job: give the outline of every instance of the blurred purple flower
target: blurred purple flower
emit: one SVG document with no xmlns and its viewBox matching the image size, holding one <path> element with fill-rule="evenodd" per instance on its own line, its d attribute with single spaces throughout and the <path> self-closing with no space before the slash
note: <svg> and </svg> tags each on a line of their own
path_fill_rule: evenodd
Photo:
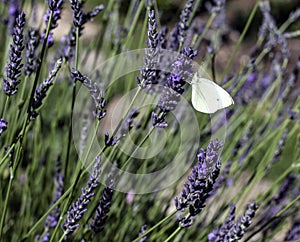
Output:
<svg viewBox="0 0 300 242">
<path fill-rule="evenodd" d="M 25 58 L 26 63 L 25 63 L 23 71 L 24 71 L 25 75 L 30 76 L 34 71 L 35 73 L 37 63 L 37 59 L 35 55 L 35 53 L 39 44 L 39 33 L 37 29 L 30 28 L 28 31 L 28 38 L 26 42 L 26 60 Z"/>
<path fill-rule="evenodd" d="M 120 127 L 120 138 L 126 135 L 134 126 L 134 125 L 138 126 L 138 123 L 135 123 L 134 120 L 139 114 L 139 111 L 135 108 L 133 107 L 130 111 L 127 116 L 123 121 Z"/>
<path fill-rule="evenodd" d="M 8 124 L 2 117 L 0 120 L 0 137 L 2 133 L 7 129 L 7 124 Z"/>
<path fill-rule="evenodd" d="M 133 189 L 130 189 L 126 196 L 126 203 L 130 205 L 130 203 L 131 205 L 134 199 L 135 195 L 135 194 Z"/>
<path fill-rule="evenodd" d="M 52 206 L 62 195 L 63 191 L 64 180 L 64 176 L 61 172 L 61 165 L 60 156 L 57 161 L 55 176 L 55 189 L 53 198 L 51 202 Z M 45 228 L 47 229 L 54 228 L 58 223 L 59 218 L 61 211 L 60 212 L 60 207 L 58 204 L 58 206 L 54 208 L 46 218 L 44 224 Z"/>
<path fill-rule="evenodd" d="M 139 237 L 145 233 L 147 228 L 147 225 L 146 224 L 142 226 L 140 232 L 139 233 Z M 146 236 L 142 237 L 142 238 L 137 241 L 139 242 L 143 242 L 147 241 L 148 237 L 149 236 Z"/>
<path fill-rule="evenodd" d="M 298 241 L 300 237 L 300 220 L 298 217 L 298 219 L 294 221 L 291 228 L 286 235 L 285 239 L 283 240 L 286 241 Z"/>
<path fill-rule="evenodd" d="M 11 0 L 7 2 L 9 3 L 8 11 L 8 29 L 10 34 L 13 34 L 14 30 L 14 26 L 16 25 L 16 20 L 18 16 L 20 13 L 20 5 L 19 0 Z"/>
</svg>

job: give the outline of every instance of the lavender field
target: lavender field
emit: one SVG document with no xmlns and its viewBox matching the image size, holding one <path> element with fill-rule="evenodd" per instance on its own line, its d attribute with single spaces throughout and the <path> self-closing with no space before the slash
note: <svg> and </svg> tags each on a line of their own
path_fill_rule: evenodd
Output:
<svg viewBox="0 0 300 242">
<path fill-rule="evenodd" d="M 133 242 L 156 241 L 161 242 L 174 241 L 217 242 L 226 241 L 300 241 L 300 3 L 296 1 L 281 1 L 191 0 L 181 1 L 143 0 L 45 0 L 0 0 L 0 64 L 1 70 L 0 105 L 0 241 L 59 241 L 129 241 Z"/>
</svg>

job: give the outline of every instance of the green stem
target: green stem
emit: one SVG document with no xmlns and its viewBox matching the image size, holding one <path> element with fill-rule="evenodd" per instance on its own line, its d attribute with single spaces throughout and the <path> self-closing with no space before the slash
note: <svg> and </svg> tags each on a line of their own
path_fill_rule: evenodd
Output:
<svg viewBox="0 0 300 242">
<path fill-rule="evenodd" d="M 236 45 L 235 46 L 234 50 L 231 55 L 229 61 L 228 61 L 222 76 L 221 80 L 225 80 L 224 79 L 227 74 L 232 63 L 234 58 L 235 58 L 237 52 L 240 47 L 243 40 L 247 32 L 254 17 L 257 10 L 259 1 L 256 1 L 256 3 L 251 12 L 245 27 Z"/>
<path fill-rule="evenodd" d="M 5 199 L 4 206 L 2 210 L 2 213 L 0 225 L 0 238 L 2 238 L 4 223 L 7 211 L 9 198 L 10 196 L 12 185 L 14 178 L 14 174 L 13 169 L 14 168 L 10 167 L 10 178 Z"/>
<path fill-rule="evenodd" d="M 259 232 L 260 232 L 262 228 L 265 228 L 275 220 L 280 218 L 280 216 L 290 208 L 298 201 L 300 200 L 300 195 L 298 195 L 294 200 L 287 205 L 286 205 L 284 209 L 283 209 L 274 216 L 261 226 L 260 227 L 260 228 L 256 230 L 247 237 L 245 241 L 248 241 Z"/>
<path fill-rule="evenodd" d="M 155 128 L 153 125 L 147 134 L 135 149 L 131 154 L 130 156 L 125 162 L 122 166 L 121 169 L 124 169 L 133 158 L 133 157 L 139 148 L 141 147 L 151 134 Z"/>
<path fill-rule="evenodd" d="M 199 37 L 199 38 L 194 41 L 193 40 L 192 46 L 195 48 L 197 48 L 200 44 L 202 40 L 206 34 L 208 30 L 212 24 L 216 16 L 216 13 L 215 12 L 213 13 L 212 14 L 208 20 L 203 31 Z"/>
<path fill-rule="evenodd" d="M 70 156 L 71 145 L 72 137 L 72 132 L 73 126 L 72 121 L 75 103 L 76 95 L 76 82 L 73 82 L 72 97 L 71 106 L 71 110 L 69 122 L 68 139 L 66 156 L 65 167 L 64 171 L 65 179 L 67 179 L 69 162 Z M 79 27 L 76 27 L 76 40 L 75 49 L 76 47 L 75 56 L 75 68 L 77 71 L 78 67 L 79 51 Z"/>
<path fill-rule="evenodd" d="M 183 227 L 179 227 L 165 240 L 164 241 L 164 242 L 168 242 L 172 240 L 170 239 L 172 239 L 179 233 L 182 228 Z"/>
<path fill-rule="evenodd" d="M 1 160 L 0 163 L 0 167 L 1 167 L 5 160 L 9 155 L 14 148 L 16 144 L 17 143 L 13 143 L 10 147 L 8 151 L 6 152 L 4 156 Z"/>
<path fill-rule="evenodd" d="M 2 118 L 3 116 L 3 119 L 6 113 L 9 101 L 9 96 L 6 96 L 6 97 L 3 110 L 2 111 L 0 118 Z"/>
<path fill-rule="evenodd" d="M 38 61 L 38 66 L 37 68 L 35 77 L 31 92 L 28 106 L 27 111 L 28 115 L 30 112 L 30 108 L 31 108 L 35 92 L 38 82 L 42 67 L 43 61 L 45 54 L 47 46 L 48 38 L 50 32 L 50 28 L 53 17 L 53 11 L 51 10 L 50 12 L 48 24 L 46 30 L 45 38 L 44 39 L 41 52 L 40 57 Z M 28 119 L 29 115 L 27 118 Z M 27 120 L 26 121 L 27 123 Z"/>
<path fill-rule="evenodd" d="M 162 224 L 167 221 L 176 214 L 177 210 L 176 210 L 172 212 L 166 217 L 160 221 L 152 227 L 149 229 L 143 234 L 131 242 L 136 242 L 145 236 L 146 236 L 161 225 Z"/>
<path fill-rule="evenodd" d="M 124 49 L 122 50 L 125 50 L 125 48 L 128 48 L 128 45 L 130 41 L 134 31 L 136 30 L 136 26 L 138 22 L 139 17 L 144 7 L 144 2 L 142 1 L 141 0 L 136 14 L 130 29 L 126 39 L 125 45 L 124 43 L 123 47 Z"/>
</svg>

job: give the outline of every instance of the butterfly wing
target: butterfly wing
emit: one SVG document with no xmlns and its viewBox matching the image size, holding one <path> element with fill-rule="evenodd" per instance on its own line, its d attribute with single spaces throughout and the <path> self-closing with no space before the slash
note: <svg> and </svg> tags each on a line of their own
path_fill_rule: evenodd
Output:
<svg viewBox="0 0 300 242">
<path fill-rule="evenodd" d="M 231 96 L 222 88 L 215 83 L 205 78 L 201 78 L 197 77 L 199 78 L 194 78 L 191 84 L 192 84 L 192 102 L 193 106 L 197 111 L 210 114 L 210 113 L 214 113 L 219 110 L 227 107 L 233 104 L 234 102 Z"/>
</svg>

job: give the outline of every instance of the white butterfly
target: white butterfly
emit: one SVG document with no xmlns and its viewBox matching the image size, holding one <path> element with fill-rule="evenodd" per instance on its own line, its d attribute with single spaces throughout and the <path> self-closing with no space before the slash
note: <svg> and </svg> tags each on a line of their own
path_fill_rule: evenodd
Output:
<svg viewBox="0 0 300 242">
<path fill-rule="evenodd" d="M 227 107 L 235 103 L 229 93 L 212 81 L 203 77 L 199 77 L 199 73 L 196 73 L 193 78 L 191 83 L 192 87 L 192 96 L 191 100 L 193 106 L 197 111 L 205 113 L 210 114 L 214 113 L 219 110 Z"/>
</svg>

